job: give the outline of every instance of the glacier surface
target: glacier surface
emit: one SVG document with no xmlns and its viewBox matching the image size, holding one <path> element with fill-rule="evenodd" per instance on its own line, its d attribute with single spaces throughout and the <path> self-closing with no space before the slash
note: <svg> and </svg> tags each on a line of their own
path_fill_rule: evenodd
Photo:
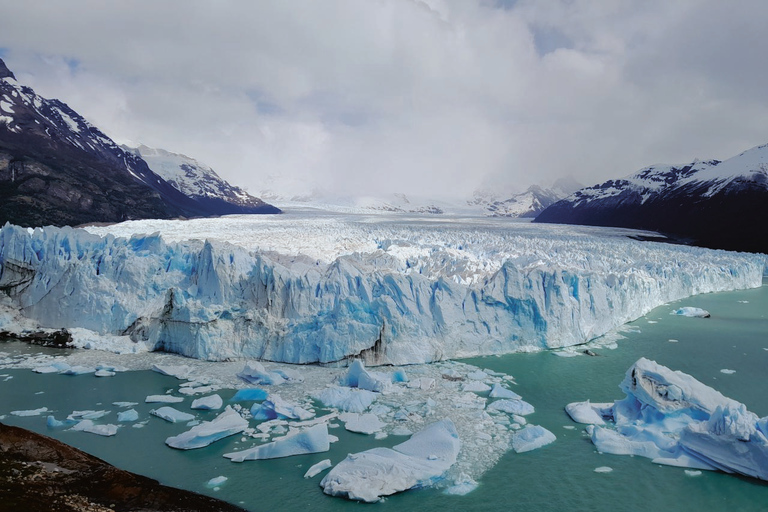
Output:
<svg viewBox="0 0 768 512">
<path fill-rule="evenodd" d="M 700 293 L 760 286 L 765 262 L 761 256 L 629 240 L 627 231 L 540 225 L 502 220 L 462 218 L 434 221 L 382 216 L 366 217 L 288 212 L 279 218 L 261 219 L 245 216 L 183 221 L 134 221 L 86 230 L 50 227 L 29 229 L 6 225 L 0 231 L 0 288 L 4 293 L 0 328 L 12 330 L 20 317 L 44 328 L 68 328 L 77 344 L 133 352 L 160 350 L 208 360 L 252 359 L 299 363 L 328 363 L 358 356 L 370 364 L 409 364 L 454 358 L 563 347 L 583 343 L 643 315 L 658 305 Z M 110 342 L 94 346 L 93 335 L 104 336 Z"/>
</svg>

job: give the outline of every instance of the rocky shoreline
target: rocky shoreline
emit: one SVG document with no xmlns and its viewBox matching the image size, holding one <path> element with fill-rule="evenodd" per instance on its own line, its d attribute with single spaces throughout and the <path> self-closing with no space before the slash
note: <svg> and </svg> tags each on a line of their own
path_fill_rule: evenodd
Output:
<svg viewBox="0 0 768 512">
<path fill-rule="evenodd" d="M 152 479 L 119 469 L 97 458 L 61 442 L 21 428 L 0 424 L 0 511 L 43 510 L 51 512 L 97 512 L 108 511 L 177 512 L 243 512 L 243 509 L 213 498 L 165 486 Z"/>
</svg>

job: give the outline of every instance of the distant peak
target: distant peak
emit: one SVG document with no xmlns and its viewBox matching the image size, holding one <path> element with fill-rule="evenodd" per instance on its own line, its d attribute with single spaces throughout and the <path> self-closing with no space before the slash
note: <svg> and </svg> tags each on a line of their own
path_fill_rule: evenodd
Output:
<svg viewBox="0 0 768 512">
<path fill-rule="evenodd" d="M 13 78 L 15 81 L 15 77 L 14 75 L 8 68 L 5 63 L 1 58 L 0 60 L 0 79 L 5 78 Z"/>
</svg>

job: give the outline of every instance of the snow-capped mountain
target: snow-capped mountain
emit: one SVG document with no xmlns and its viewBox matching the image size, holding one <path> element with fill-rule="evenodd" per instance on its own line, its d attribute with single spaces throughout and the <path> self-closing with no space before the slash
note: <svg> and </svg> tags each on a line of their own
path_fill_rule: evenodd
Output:
<svg viewBox="0 0 768 512">
<path fill-rule="evenodd" d="M 206 216 L 232 212 L 185 195 L 152 171 L 141 157 L 122 149 L 106 135 L 60 100 L 42 98 L 31 88 L 19 84 L 4 62 L 0 59 L 0 222 L 10 222 L 26 226 L 79 224 L 93 222 L 111 222 L 141 218 L 169 218 L 181 216 Z M 265 204 L 264 213 L 277 212 L 274 207 Z"/>
<path fill-rule="evenodd" d="M 231 209 L 231 213 L 260 213 L 267 205 L 264 201 L 249 194 L 241 188 L 232 185 L 223 179 L 210 167 L 190 157 L 160 149 L 140 145 L 136 147 L 120 146 L 124 151 L 135 154 L 141 158 L 148 164 L 149 168 L 182 193 L 202 203 L 224 210 Z"/>
<path fill-rule="evenodd" d="M 761 145 L 726 160 L 695 161 L 684 166 L 657 165 L 645 168 L 623 179 L 614 180 L 582 189 L 549 207 L 536 218 L 535 222 L 545 222 L 626 227 L 658 231 L 689 239 L 694 243 L 710 247 L 768 253 L 768 145 Z"/>
<path fill-rule="evenodd" d="M 557 180 L 550 189 L 535 185 L 530 187 L 524 192 L 515 194 L 501 199 L 495 192 L 485 192 L 479 191 L 475 192 L 473 199 L 467 202 L 471 206 L 479 206 L 483 208 L 486 215 L 490 216 L 531 218 L 535 217 L 550 205 L 567 196 L 583 186 L 570 177 Z"/>
</svg>

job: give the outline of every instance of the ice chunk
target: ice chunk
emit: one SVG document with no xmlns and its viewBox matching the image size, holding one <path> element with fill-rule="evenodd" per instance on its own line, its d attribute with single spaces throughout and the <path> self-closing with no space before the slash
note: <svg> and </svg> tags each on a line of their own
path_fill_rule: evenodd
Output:
<svg viewBox="0 0 768 512">
<path fill-rule="evenodd" d="M 89 419 L 84 419 L 73 426 L 70 430 L 77 431 L 82 431 L 98 435 L 107 437 L 116 435 L 119 426 L 110 424 L 98 425 Z"/>
<path fill-rule="evenodd" d="M 326 423 L 322 423 L 278 439 L 272 442 L 241 451 L 228 453 L 223 456 L 234 462 L 242 462 L 248 460 L 255 460 L 279 458 L 297 455 L 324 452 L 330 450 L 330 442 Z"/>
<path fill-rule="evenodd" d="M 364 412 L 373 402 L 376 398 L 376 394 L 368 390 L 354 389 L 335 386 L 325 389 L 312 395 L 315 399 L 323 403 L 326 407 L 338 409 L 342 411 L 360 413 Z"/>
<path fill-rule="evenodd" d="M 534 413 L 535 411 L 534 407 L 530 404 L 520 399 L 501 399 L 496 401 L 495 401 L 487 406 L 487 410 L 495 410 L 505 412 L 511 414 L 515 414 L 523 416 Z"/>
<path fill-rule="evenodd" d="M 724 374 L 728 374 L 728 375 L 736 373 L 736 371 L 731 369 L 721 369 L 720 372 Z"/>
<path fill-rule="evenodd" d="M 577 423 L 585 424 L 604 425 L 605 423 L 600 413 L 598 413 L 595 407 L 602 408 L 605 404 L 593 407 L 589 400 L 582 402 L 576 402 L 568 404 L 565 408 L 568 415 Z"/>
<path fill-rule="evenodd" d="M 206 397 L 202 397 L 197 399 L 192 402 L 191 407 L 192 409 L 209 410 L 215 410 L 220 409 L 223 405 L 223 400 L 218 394 L 214 394 Z"/>
<path fill-rule="evenodd" d="M 267 371 L 261 363 L 257 361 L 247 361 L 242 371 L 237 374 L 238 377 L 251 384 L 270 385 L 279 385 L 284 383 L 287 381 L 280 373 Z"/>
<path fill-rule="evenodd" d="M 523 397 L 497 383 L 493 385 L 493 386 L 489 395 L 490 398 L 500 398 L 520 400 Z"/>
<path fill-rule="evenodd" d="M 258 388 L 246 388 L 237 391 L 234 396 L 230 400 L 231 402 L 250 401 L 260 401 L 266 399 L 268 395 L 268 391 Z"/>
<path fill-rule="evenodd" d="M 243 432 L 248 426 L 248 421 L 243 418 L 233 409 L 228 405 L 224 411 L 213 420 L 209 422 L 204 422 L 194 427 L 190 430 L 179 435 L 167 438 L 165 442 L 173 448 L 182 449 L 192 449 L 204 447 L 220 439 Z"/>
<path fill-rule="evenodd" d="M 136 402 L 121 401 L 117 401 L 112 403 L 112 405 L 119 407 L 132 407 L 139 404 Z"/>
<path fill-rule="evenodd" d="M 93 420 L 101 418 L 107 415 L 111 411 L 103 410 L 84 410 L 80 411 L 74 411 L 67 417 L 70 419 L 88 419 Z"/>
<path fill-rule="evenodd" d="M 51 429 L 58 429 L 67 428 L 77 423 L 77 420 L 70 419 L 66 419 L 62 421 L 57 420 L 54 416 L 50 415 L 47 418 L 47 427 Z"/>
<path fill-rule="evenodd" d="M 206 484 L 206 486 L 210 488 L 215 488 L 219 487 L 223 484 L 228 480 L 228 478 L 224 476 L 220 476 L 210 479 Z"/>
<path fill-rule="evenodd" d="M 160 373 L 164 375 L 175 377 L 180 380 L 184 380 L 188 378 L 192 371 L 190 367 L 186 365 L 159 365 L 155 364 L 152 368 L 153 371 Z"/>
<path fill-rule="evenodd" d="M 597 473 L 609 473 L 613 471 L 614 470 L 610 467 L 606 466 L 602 466 L 594 469 L 594 472 Z"/>
<path fill-rule="evenodd" d="M 444 494 L 462 496 L 468 494 L 476 489 L 479 484 L 474 479 L 463 473 L 455 480 L 453 485 L 444 490 Z"/>
<path fill-rule="evenodd" d="M 165 406 L 155 410 L 150 410 L 150 414 L 158 417 L 172 423 L 182 422 L 186 422 L 190 421 L 195 418 L 193 414 L 185 413 L 168 406 Z"/>
<path fill-rule="evenodd" d="M 97 377 L 111 377 L 116 375 L 116 372 L 109 370 L 104 369 L 100 369 L 95 371 L 94 375 Z"/>
<path fill-rule="evenodd" d="M 482 382 L 477 380 L 473 380 L 473 381 L 465 383 L 462 388 L 463 391 L 468 392 L 483 392 L 490 391 L 491 387 L 486 384 Z"/>
<path fill-rule="evenodd" d="M 543 427 L 536 425 L 529 425 L 513 434 L 512 443 L 513 450 L 517 453 L 522 453 L 530 451 L 552 443 L 556 440 L 556 436 L 551 432 Z"/>
<path fill-rule="evenodd" d="M 409 379 L 408 378 L 404 370 L 402 369 L 396 369 L 392 374 L 392 382 L 395 383 L 407 383 Z"/>
<path fill-rule="evenodd" d="M 363 389 L 375 392 L 386 392 L 391 388 L 392 378 L 384 373 L 366 370 L 361 360 L 355 359 L 349 367 L 347 374 L 342 380 L 342 385 Z"/>
<path fill-rule="evenodd" d="M 444 419 L 428 426 L 405 442 L 389 448 L 377 448 L 350 455 L 334 467 L 323 479 L 320 484 L 326 494 L 346 497 L 350 499 L 371 502 L 377 501 L 382 497 L 413 488 L 428 486 L 440 480 L 448 469 L 455 463 L 461 444 L 454 425 L 450 419 Z"/>
<path fill-rule="evenodd" d="M 690 317 L 704 318 L 708 318 L 711 316 L 709 312 L 703 309 L 695 307 L 682 307 L 671 312 L 670 315 L 676 315 Z"/>
<path fill-rule="evenodd" d="M 125 411 L 120 411 L 117 416 L 118 422 L 132 422 L 138 420 L 138 412 L 134 409 L 130 409 Z"/>
<path fill-rule="evenodd" d="M 29 410 L 23 410 L 11 411 L 10 414 L 14 416 L 23 417 L 38 416 L 44 413 L 48 412 L 47 407 L 41 407 L 41 408 Z"/>
<path fill-rule="evenodd" d="M 375 414 L 369 413 L 364 414 L 352 413 L 342 413 L 339 418 L 345 423 L 345 429 L 352 432 L 367 434 L 372 434 L 379 431 L 386 426 L 386 423 L 381 422 Z"/>
<path fill-rule="evenodd" d="M 311 466 L 307 471 L 304 476 L 304 478 L 311 478 L 317 475 L 332 466 L 331 459 L 325 459 Z"/>
<path fill-rule="evenodd" d="M 145 398 L 145 403 L 178 403 L 183 402 L 184 398 L 182 397 L 177 397 L 170 395 L 150 395 Z"/>
<path fill-rule="evenodd" d="M 65 369 L 60 372 L 61 375 L 70 375 L 74 376 L 88 374 L 97 372 L 95 368 L 91 367 L 82 366 L 78 365 L 79 366 L 73 366 Z"/>
<path fill-rule="evenodd" d="M 278 395 L 272 395 L 272 397 L 263 401 L 261 404 L 254 404 L 250 411 L 254 419 L 258 421 L 277 419 L 290 419 L 307 420 L 315 416 L 315 414 L 297 405 L 284 400 Z"/>
</svg>

